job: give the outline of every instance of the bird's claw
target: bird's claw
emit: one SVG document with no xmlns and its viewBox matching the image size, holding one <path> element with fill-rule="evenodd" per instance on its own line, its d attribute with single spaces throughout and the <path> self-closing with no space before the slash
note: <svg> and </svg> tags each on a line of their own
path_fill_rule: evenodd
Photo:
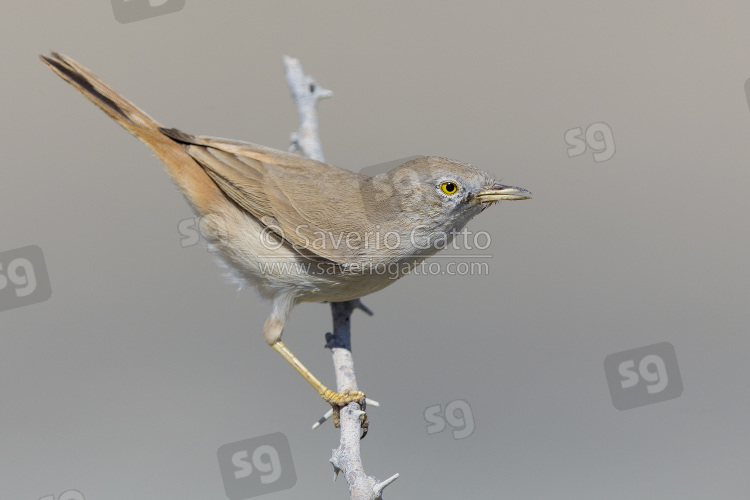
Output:
<svg viewBox="0 0 750 500">
<path fill-rule="evenodd" d="M 365 394 L 361 391 L 352 391 L 346 390 L 340 393 L 327 389 L 321 396 L 324 400 L 332 406 L 333 414 L 333 423 L 336 428 L 340 428 L 340 410 L 352 402 L 359 404 L 362 412 L 360 416 L 362 433 L 361 439 L 365 437 L 368 431 L 369 423 L 366 413 L 366 401 Z"/>
</svg>

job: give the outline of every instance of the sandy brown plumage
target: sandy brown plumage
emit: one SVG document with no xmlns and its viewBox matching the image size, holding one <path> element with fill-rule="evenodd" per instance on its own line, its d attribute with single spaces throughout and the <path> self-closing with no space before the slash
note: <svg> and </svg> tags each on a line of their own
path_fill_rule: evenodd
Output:
<svg viewBox="0 0 750 500">
<path fill-rule="evenodd" d="M 327 401 L 337 405 L 362 398 L 365 394 L 343 395 L 331 392 L 309 373 L 280 340 L 285 323 L 294 305 L 304 301 L 347 301 L 378 291 L 408 272 L 411 266 L 436 253 L 446 241 L 482 210 L 498 200 L 516 200 L 530 197 L 527 190 L 497 184 L 489 175 L 465 163 L 438 157 L 419 157 L 372 178 L 293 154 L 246 142 L 194 135 L 161 125 L 76 61 L 55 52 L 41 58 L 45 64 L 155 152 L 196 213 L 203 218 L 202 233 L 241 283 L 249 283 L 274 304 L 263 330 L 265 339 L 305 377 Z"/>
</svg>

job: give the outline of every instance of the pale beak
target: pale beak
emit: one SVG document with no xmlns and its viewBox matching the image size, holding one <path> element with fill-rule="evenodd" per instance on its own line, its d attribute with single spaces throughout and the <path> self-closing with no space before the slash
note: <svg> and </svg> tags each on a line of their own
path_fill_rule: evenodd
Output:
<svg viewBox="0 0 750 500">
<path fill-rule="evenodd" d="M 476 196 L 477 200 L 483 203 L 487 203 L 505 200 L 522 200 L 531 198 L 531 192 L 525 189 L 517 187 L 504 185 L 495 183 L 491 188 L 479 192 Z"/>
</svg>

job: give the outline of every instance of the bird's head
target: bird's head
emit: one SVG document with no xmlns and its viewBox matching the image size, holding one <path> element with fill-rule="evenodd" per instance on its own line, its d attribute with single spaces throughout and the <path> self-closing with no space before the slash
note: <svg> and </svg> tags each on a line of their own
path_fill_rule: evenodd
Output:
<svg viewBox="0 0 750 500">
<path fill-rule="evenodd" d="M 418 157 L 372 179 L 375 187 L 392 194 L 390 201 L 402 214 L 434 231 L 449 231 L 453 229 L 460 229 L 473 217 L 494 203 L 505 200 L 510 201 L 529 199 L 532 195 L 527 189 L 499 184 L 488 174 L 466 163 L 440 157 Z"/>
</svg>

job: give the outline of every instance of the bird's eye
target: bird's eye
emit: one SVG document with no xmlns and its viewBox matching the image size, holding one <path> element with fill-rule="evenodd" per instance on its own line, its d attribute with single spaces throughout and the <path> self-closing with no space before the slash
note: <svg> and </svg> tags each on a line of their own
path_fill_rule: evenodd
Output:
<svg viewBox="0 0 750 500">
<path fill-rule="evenodd" d="M 458 187 L 456 183 L 451 181 L 446 181 L 441 184 L 441 188 L 442 192 L 448 195 L 453 195 L 457 193 L 458 191 Z"/>
</svg>

